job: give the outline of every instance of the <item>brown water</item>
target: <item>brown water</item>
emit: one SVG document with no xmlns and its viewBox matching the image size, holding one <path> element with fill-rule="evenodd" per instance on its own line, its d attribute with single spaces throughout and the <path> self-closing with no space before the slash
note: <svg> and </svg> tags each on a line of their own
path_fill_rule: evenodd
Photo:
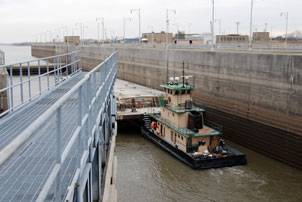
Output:
<svg viewBox="0 0 302 202">
<path fill-rule="evenodd" d="M 157 146 L 144 138 L 137 132 L 118 133 L 117 142 L 116 153 L 118 160 L 117 187 L 118 191 L 118 201 L 123 202 L 167 202 L 206 202 L 210 201 L 225 202 L 236 202 L 255 201 L 260 202 L 264 201 L 281 202 L 286 201 L 291 202 L 302 201 L 302 171 L 296 169 L 283 164 L 242 147 L 235 146 L 248 156 L 248 165 L 228 168 L 197 171 L 192 169 L 175 159 Z"/>
</svg>

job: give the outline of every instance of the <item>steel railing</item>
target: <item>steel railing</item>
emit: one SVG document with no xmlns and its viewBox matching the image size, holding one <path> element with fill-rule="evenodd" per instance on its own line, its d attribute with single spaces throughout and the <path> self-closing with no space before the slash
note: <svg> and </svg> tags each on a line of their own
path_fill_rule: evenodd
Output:
<svg viewBox="0 0 302 202">
<path fill-rule="evenodd" d="M 69 53 L 23 62 L 12 64 L 4 65 L 0 66 L 0 73 L 2 70 L 2 74 L 7 75 L 7 81 L 5 82 L 6 86 L 2 87 L 0 90 L 0 106 L 3 106 L 3 103 L 7 98 L 8 104 L 4 109 L 0 110 L 0 117 L 19 108 L 23 105 L 31 101 L 40 96 L 54 87 L 63 81 L 70 76 L 81 70 L 80 66 L 79 51 L 74 51 Z"/>
<path fill-rule="evenodd" d="M 52 151 L 55 155 L 53 165 L 51 171 L 43 184 L 43 186 L 39 188 L 40 192 L 35 200 L 40 201 L 44 201 L 52 195 L 56 201 L 61 201 L 65 197 L 68 190 L 67 184 L 72 181 L 76 181 L 77 183 L 81 184 L 82 175 L 84 175 L 85 166 L 87 162 L 89 146 L 95 142 L 95 134 L 100 134 L 99 127 L 101 119 L 101 114 L 105 112 L 108 101 L 112 96 L 113 87 L 117 73 L 117 52 L 113 54 L 87 74 L 61 98 L 46 111 L 26 129 L 13 141 L 0 151 L 0 167 L 4 162 L 11 161 L 10 157 L 27 141 L 31 138 L 36 136 L 39 131 L 49 131 L 47 135 L 53 142 L 53 146 L 56 149 Z M 65 170 L 69 166 L 71 158 L 76 158 L 76 164 L 69 173 L 73 173 L 71 180 L 69 175 Z M 51 147 L 52 143 L 50 143 L 44 147 Z M 56 128 L 53 131 L 49 128 Z M 112 116 L 109 113 L 108 117 Z"/>
</svg>

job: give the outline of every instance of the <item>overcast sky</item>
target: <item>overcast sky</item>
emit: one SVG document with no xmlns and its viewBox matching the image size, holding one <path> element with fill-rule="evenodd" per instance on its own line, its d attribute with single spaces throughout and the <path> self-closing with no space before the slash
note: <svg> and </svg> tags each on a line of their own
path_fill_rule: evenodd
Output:
<svg viewBox="0 0 302 202">
<path fill-rule="evenodd" d="M 176 15 L 171 14 L 171 31 L 176 32 L 178 23 L 178 28 L 187 32 L 201 33 L 210 31 L 211 6 L 211 0 L 103 0 L 0 0 L 0 42 L 16 42 L 27 41 L 36 39 L 38 35 L 49 30 L 55 33 L 57 29 L 63 26 L 68 26 L 68 31 L 70 35 L 76 23 L 83 22 L 87 27 L 84 35 L 90 38 L 97 38 L 96 17 L 104 17 L 107 37 L 117 36 L 121 37 L 123 34 L 123 17 L 132 17 L 132 22 L 127 22 L 126 31 L 127 37 L 138 36 L 138 18 L 136 13 L 132 15 L 130 13 L 130 8 L 141 8 L 142 22 L 142 32 L 158 31 L 165 30 L 165 24 L 166 8 L 173 9 L 177 11 Z M 283 34 L 285 31 L 285 18 L 280 16 L 280 12 L 289 11 L 289 32 L 297 30 L 302 30 L 302 0 L 255 0 L 254 11 L 254 30 L 263 31 L 265 23 L 268 23 L 268 31 L 272 31 L 276 34 Z M 250 0 L 215 0 L 215 19 L 221 19 L 221 31 L 225 33 L 236 33 L 236 21 L 240 21 L 239 31 L 242 33 L 248 33 L 249 27 L 249 20 Z M 216 22 L 216 32 L 218 32 L 219 26 Z M 77 29 L 73 32 L 79 32 Z"/>
</svg>

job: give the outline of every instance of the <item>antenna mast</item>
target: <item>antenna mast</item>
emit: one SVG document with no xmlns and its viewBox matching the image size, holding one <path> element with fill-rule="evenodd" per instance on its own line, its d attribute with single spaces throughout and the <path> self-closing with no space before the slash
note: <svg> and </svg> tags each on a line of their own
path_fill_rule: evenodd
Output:
<svg viewBox="0 0 302 202">
<path fill-rule="evenodd" d="M 185 72 L 184 68 L 185 64 L 183 60 L 183 74 L 182 78 L 183 82 L 183 88 L 184 86 L 185 80 L 184 82 L 185 78 Z"/>
</svg>

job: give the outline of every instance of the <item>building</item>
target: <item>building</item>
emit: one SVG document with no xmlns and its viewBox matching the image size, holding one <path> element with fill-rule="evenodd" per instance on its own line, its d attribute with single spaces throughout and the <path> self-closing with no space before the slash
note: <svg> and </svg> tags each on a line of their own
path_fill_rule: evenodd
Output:
<svg viewBox="0 0 302 202">
<path fill-rule="evenodd" d="M 253 41 L 267 42 L 270 41 L 270 33 L 268 32 L 254 32 L 253 35 Z"/>
<path fill-rule="evenodd" d="M 163 32 L 157 33 L 153 32 L 151 33 L 143 33 L 142 37 L 143 39 L 147 39 L 147 42 L 150 43 L 166 43 L 166 41 L 169 43 L 173 43 L 174 41 L 173 34 L 171 33 L 167 33 Z"/>
<path fill-rule="evenodd" d="M 204 37 L 202 35 L 198 34 L 185 34 L 184 39 L 179 39 L 177 40 L 177 44 L 184 45 L 204 45 L 205 41 L 204 43 Z"/>
<path fill-rule="evenodd" d="M 250 38 L 246 35 L 230 34 L 228 35 L 216 35 L 216 43 L 248 43 L 249 39 Z"/>
<path fill-rule="evenodd" d="M 64 36 L 64 42 L 68 44 L 77 45 L 81 44 L 80 43 L 80 36 Z"/>
</svg>

